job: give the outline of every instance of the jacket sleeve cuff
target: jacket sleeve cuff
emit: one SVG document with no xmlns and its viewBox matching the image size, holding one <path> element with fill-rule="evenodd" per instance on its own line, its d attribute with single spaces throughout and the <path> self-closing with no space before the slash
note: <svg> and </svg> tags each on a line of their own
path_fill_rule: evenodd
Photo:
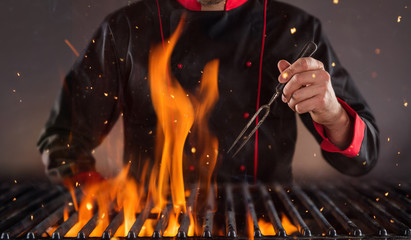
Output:
<svg viewBox="0 0 411 240">
<path fill-rule="evenodd" d="M 355 111 L 349 106 L 345 102 L 338 98 L 338 100 L 341 105 L 351 118 L 354 120 L 353 135 L 350 146 L 343 150 L 342 150 L 333 144 L 326 136 L 324 126 L 313 121 L 313 123 L 317 131 L 323 139 L 320 145 L 323 151 L 338 153 L 342 154 L 347 157 L 354 157 L 358 155 L 361 148 L 361 145 L 364 137 L 365 125 L 363 121 Z"/>
</svg>

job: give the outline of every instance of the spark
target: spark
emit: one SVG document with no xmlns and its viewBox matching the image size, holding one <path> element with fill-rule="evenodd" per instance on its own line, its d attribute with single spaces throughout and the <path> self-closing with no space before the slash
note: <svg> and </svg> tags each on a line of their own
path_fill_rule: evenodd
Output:
<svg viewBox="0 0 411 240">
<path fill-rule="evenodd" d="M 64 40 L 66 44 L 70 47 L 74 54 L 78 57 L 79 55 L 78 51 L 74 48 L 74 46 L 69 42 L 70 41 L 66 39 Z M 87 55 L 85 55 L 85 58 L 87 58 Z"/>
<path fill-rule="evenodd" d="M 77 181 L 75 184 L 76 188 L 77 187 L 80 185 Z"/>
<path fill-rule="evenodd" d="M 401 183 L 399 183 L 398 186 L 401 187 Z"/>
<path fill-rule="evenodd" d="M 289 74 L 285 72 L 285 73 L 282 74 L 282 78 L 285 79 L 287 79 L 288 75 Z"/>
<path fill-rule="evenodd" d="M 124 58 L 120 58 L 120 61 L 123 62 L 124 62 Z"/>
<path fill-rule="evenodd" d="M 108 94 L 109 93 L 104 93 L 104 97 L 105 95 L 107 98 Z"/>
<path fill-rule="evenodd" d="M 389 194 L 389 192 L 385 192 L 387 193 L 383 194 L 387 197 Z"/>
<path fill-rule="evenodd" d="M 91 203 L 87 203 L 86 206 L 86 207 L 89 211 L 93 209 L 93 207 Z"/>
<path fill-rule="evenodd" d="M 21 104 L 23 100 L 21 99 L 19 101 Z"/>
<path fill-rule="evenodd" d="M 104 123 L 105 125 L 108 124 L 108 120 L 107 119 Z"/>
<path fill-rule="evenodd" d="M 404 100 L 404 107 L 408 107 L 408 102 Z"/>
<path fill-rule="evenodd" d="M 152 130 L 147 133 L 150 135 L 154 132 Z"/>
<path fill-rule="evenodd" d="M 33 221 L 33 215 L 30 216 L 31 221 Z"/>
<path fill-rule="evenodd" d="M 67 144 L 68 149 L 70 146 L 70 144 Z"/>
<path fill-rule="evenodd" d="M 196 148 L 194 147 L 193 148 L 192 146 L 191 151 L 193 154 L 196 152 Z"/>
<path fill-rule="evenodd" d="M 365 166 L 367 164 L 366 160 L 365 162 L 364 160 L 362 164 Z"/>
<path fill-rule="evenodd" d="M 314 153 L 313 156 L 316 157 L 317 155 L 318 154 Z"/>
<path fill-rule="evenodd" d="M 14 180 L 14 183 L 17 184 L 17 180 Z"/>
<path fill-rule="evenodd" d="M 16 93 L 16 90 L 14 89 L 11 91 L 14 93 Z"/>
<path fill-rule="evenodd" d="M 401 20 L 402 16 L 398 16 L 397 21 L 398 23 L 402 21 Z"/>
<path fill-rule="evenodd" d="M 333 61 L 331 65 L 333 66 L 331 67 L 333 67 L 337 66 L 336 65 L 335 61 L 334 63 Z"/>
<path fill-rule="evenodd" d="M 290 29 L 291 34 L 295 34 L 297 30 L 296 29 L 295 27 L 294 27 Z"/>
<path fill-rule="evenodd" d="M 314 74 L 312 74 L 312 78 L 316 78 L 316 75 Z"/>
<path fill-rule="evenodd" d="M 392 219 L 390 219 L 390 223 L 394 223 L 394 220 Z"/>
<path fill-rule="evenodd" d="M 20 77 L 22 75 L 18 72 L 17 71 L 17 76 Z"/>
<path fill-rule="evenodd" d="M 376 200 L 376 202 L 379 202 L 380 198 L 377 197 Z"/>
<path fill-rule="evenodd" d="M 93 149 L 91 153 L 94 154 L 95 154 L 95 150 Z"/>
<path fill-rule="evenodd" d="M 339 2 L 339 0 L 333 0 L 333 4 L 338 4 Z"/>
<path fill-rule="evenodd" d="M 137 26 L 134 27 L 137 29 L 139 29 L 139 27 Z"/>
<path fill-rule="evenodd" d="M 73 206 L 73 204 L 74 203 L 70 202 L 69 201 L 68 206 Z"/>
<path fill-rule="evenodd" d="M 321 207 L 320 210 L 321 213 L 324 209 L 324 207 Z"/>
<path fill-rule="evenodd" d="M 11 200 L 14 202 L 17 200 L 15 197 Z"/>
<path fill-rule="evenodd" d="M 387 141 L 388 142 L 390 142 L 390 138 L 388 136 Z"/>
<path fill-rule="evenodd" d="M 65 165 L 67 163 L 64 161 L 63 160 L 62 165 Z"/>
<path fill-rule="evenodd" d="M 118 97 L 116 96 L 113 98 L 116 100 L 118 100 Z"/>
<path fill-rule="evenodd" d="M 381 53 L 381 49 L 377 48 L 376 50 L 375 48 L 375 54 L 379 55 Z"/>
<path fill-rule="evenodd" d="M 399 152 L 396 154 L 400 155 L 402 153 Z"/>
<path fill-rule="evenodd" d="M 93 45 L 95 42 L 94 38 L 92 41 Z"/>
</svg>

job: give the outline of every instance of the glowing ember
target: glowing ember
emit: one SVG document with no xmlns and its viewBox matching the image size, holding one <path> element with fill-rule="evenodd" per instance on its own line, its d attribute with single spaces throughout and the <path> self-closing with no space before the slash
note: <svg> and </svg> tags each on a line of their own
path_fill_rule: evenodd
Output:
<svg viewBox="0 0 411 240">
<path fill-rule="evenodd" d="M 296 29 L 295 27 L 294 27 L 290 29 L 291 34 L 295 34 L 297 30 Z"/>
<path fill-rule="evenodd" d="M 339 2 L 339 0 L 333 0 L 333 4 L 338 4 Z"/>
<path fill-rule="evenodd" d="M 402 16 L 398 16 L 397 21 L 398 23 L 401 22 Z"/>
<path fill-rule="evenodd" d="M 282 74 L 282 78 L 285 79 L 287 79 L 288 75 L 289 74 L 285 72 L 285 73 Z"/>
<path fill-rule="evenodd" d="M 19 72 L 17 72 L 17 76 L 20 77 L 21 76 Z"/>
<path fill-rule="evenodd" d="M 336 65 L 336 63 L 334 62 L 332 62 L 332 67 L 335 67 Z"/>
</svg>

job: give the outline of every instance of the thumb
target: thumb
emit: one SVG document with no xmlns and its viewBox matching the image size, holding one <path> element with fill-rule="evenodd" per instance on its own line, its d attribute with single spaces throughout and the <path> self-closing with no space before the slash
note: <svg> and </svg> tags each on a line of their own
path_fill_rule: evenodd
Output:
<svg viewBox="0 0 411 240">
<path fill-rule="evenodd" d="M 285 60 L 280 60 L 277 65 L 278 68 L 281 74 L 284 70 L 285 70 L 290 66 L 292 65 L 287 61 Z"/>
</svg>

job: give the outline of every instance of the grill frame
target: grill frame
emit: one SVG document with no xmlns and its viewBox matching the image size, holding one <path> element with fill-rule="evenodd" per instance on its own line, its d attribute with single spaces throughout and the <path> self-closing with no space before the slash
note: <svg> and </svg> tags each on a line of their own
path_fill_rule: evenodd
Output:
<svg viewBox="0 0 411 240">
<path fill-rule="evenodd" d="M 203 231 L 200 236 L 188 237 L 187 234 L 190 221 L 188 213 L 180 217 L 180 227 L 175 237 L 161 237 L 166 226 L 169 213 L 172 209 L 171 202 L 162 212 L 163 218 L 157 222 L 152 237 L 137 237 L 146 219 L 155 217 L 150 212 L 152 204 L 147 204 L 143 211 L 136 216 L 136 220 L 127 237 L 116 237 L 120 239 L 151 239 L 155 238 L 202 239 L 248 239 L 252 238 L 259 239 L 378 239 L 411 239 L 411 185 L 398 180 L 396 184 L 377 181 L 366 184 L 359 182 L 342 183 L 330 185 L 296 184 L 283 186 L 277 183 L 252 185 L 244 184 L 226 184 L 219 187 L 218 196 L 216 202 L 213 194 L 209 194 L 206 202 L 206 206 L 198 217 L 201 221 Z M 73 208 L 69 209 L 70 218 L 61 224 L 64 208 L 71 199 L 71 195 L 60 188 L 46 184 L 38 184 L 34 185 L 20 184 L 8 185 L 3 184 L 0 188 L 1 193 L 0 200 L 0 240 L 13 239 L 74 239 L 64 236 L 78 220 L 78 214 Z M 123 211 L 117 212 L 111 211 L 109 224 L 101 237 L 89 237 L 98 220 L 98 212 L 93 216 L 77 235 L 77 239 L 110 239 L 112 235 L 122 223 Z M 277 234 L 273 236 L 263 236 L 258 221 L 261 216 L 270 221 Z M 280 220 L 280 214 L 285 214 L 298 229 L 298 233 L 291 235 L 287 234 Z M 191 194 L 187 199 L 187 209 L 192 210 L 198 197 L 199 191 L 194 186 L 191 190 Z M 246 222 L 246 215 L 250 216 L 252 227 L 254 233 L 252 237 L 245 234 Z M 48 227 L 58 226 L 50 236 L 41 236 Z M 216 228 L 225 230 L 225 235 L 215 234 Z M 213 210 L 217 204 L 218 209 L 215 214 Z M 28 199 L 34 199 L 25 204 Z M 221 227 L 221 221 L 226 225 Z M 80 198 L 79 191 L 76 199 Z M 213 189 L 209 192 L 214 193 Z"/>
</svg>

